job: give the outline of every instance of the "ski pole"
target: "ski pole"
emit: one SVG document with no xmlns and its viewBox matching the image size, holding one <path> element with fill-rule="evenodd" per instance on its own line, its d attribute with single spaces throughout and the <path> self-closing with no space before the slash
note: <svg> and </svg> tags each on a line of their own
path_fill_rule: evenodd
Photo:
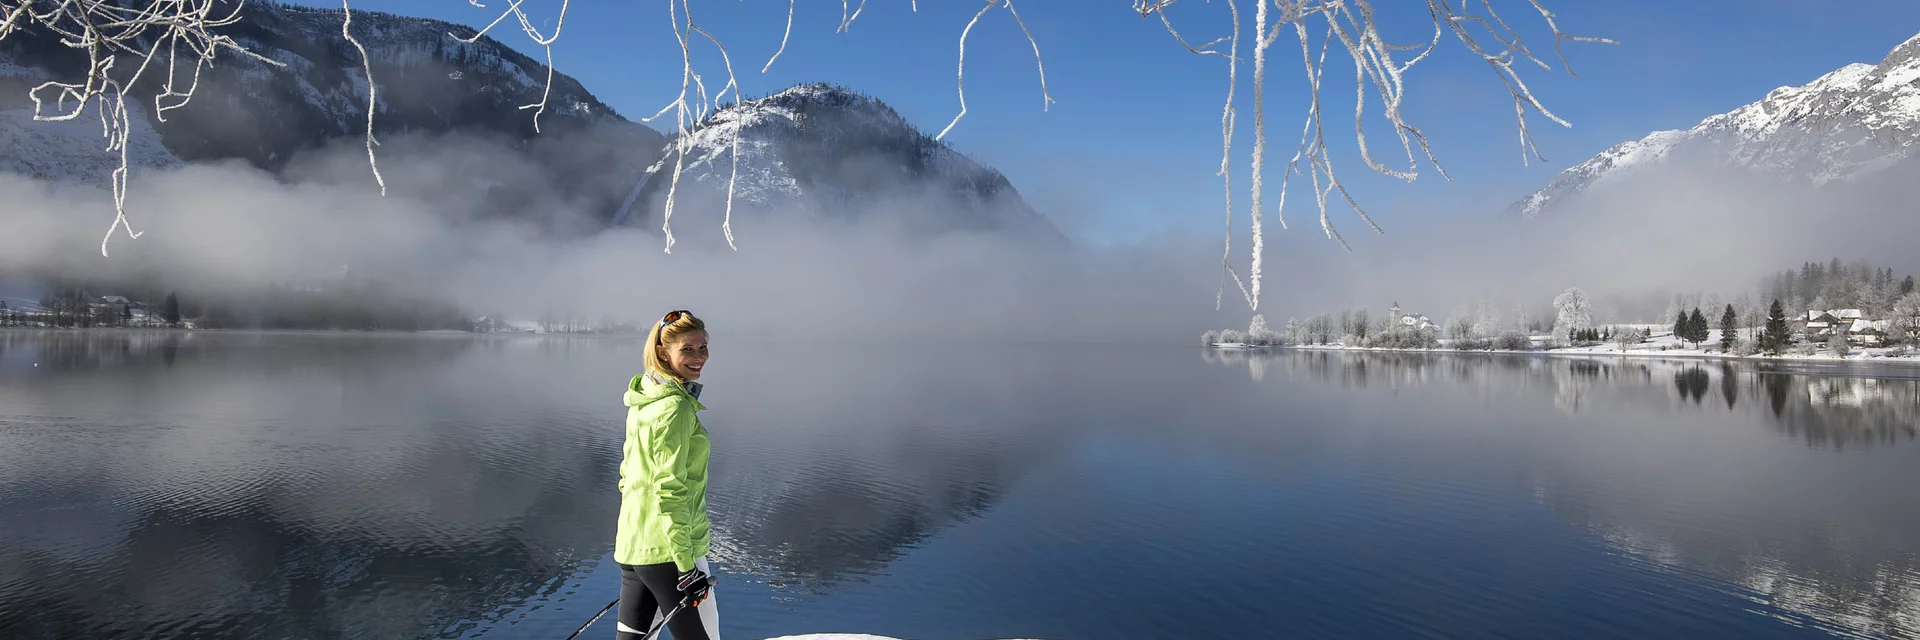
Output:
<svg viewBox="0 0 1920 640">
<path fill-rule="evenodd" d="M 683 600 L 648 631 L 640 640 L 653 640 L 672 617 L 686 607 L 686 602 Z M 574 640 L 609 610 L 620 602 L 616 599 L 607 605 L 581 627 L 568 636 L 566 640 Z"/>
<path fill-rule="evenodd" d="M 609 610 L 619 603 L 617 598 L 604 607 L 594 616 L 581 627 L 567 637 L 567 640 L 573 640 L 577 637 L 601 617 Z"/>
<path fill-rule="evenodd" d="M 653 640 L 673 617 L 687 606 L 684 599 L 676 607 L 667 614 L 644 635 L 639 640 Z"/>
</svg>

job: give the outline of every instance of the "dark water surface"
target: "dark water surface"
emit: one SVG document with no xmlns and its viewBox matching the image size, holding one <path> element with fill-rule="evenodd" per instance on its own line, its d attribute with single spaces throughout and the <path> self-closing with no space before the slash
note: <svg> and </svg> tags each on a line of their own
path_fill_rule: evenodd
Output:
<svg viewBox="0 0 1920 640">
<path fill-rule="evenodd" d="M 1403 638 L 1679 638 L 1920 637 L 1920 369 L 1523 357 L 1210 352 L 1166 347 L 731 343 L 720 335 L 705 382 L 715 452 L 711 499 L 724 636 L 736 640 L 814 632 L 861 632 L 920 639 Z M 562 638 L 615 596 L 618 577 L 610 562 L 624 382 L 638 367 L 638 340 L 606 338 L 0 331 L 0 638 Z M 611 636 L 605 620 L 586 637 Z"/>
</svg>

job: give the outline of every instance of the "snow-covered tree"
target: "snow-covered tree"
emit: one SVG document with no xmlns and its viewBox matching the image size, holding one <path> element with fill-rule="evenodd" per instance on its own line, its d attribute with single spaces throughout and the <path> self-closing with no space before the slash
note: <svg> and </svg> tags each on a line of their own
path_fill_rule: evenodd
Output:
<svg viewBox="0 0 1920 640">
<path fill-rule="evenodd" d="M 1719 322 L 1722 336 L 1721 347 L 1723 353 L 1731 352 L 1740 342 L 1738 331 L 1738 317 L 1733 304 L 1727 304 Z"/>
<path fill-rule="evenodd" d="M 1502 327 L 1500 314 L 1494 304 L 1489 300 L 1483 300 L 1476 308 L 1471 324 L 1474 337 L 1483 338 L 1490 338 L 1499 334 L 1506 327 Z"/>
<path fill-rule="evenodd" d="M 1340 329 L 1343 336 L 1352 336 L 1356 341 L 1364 343 L 1372 332 L 1374 334 L 1374 326 L 1368 309 L 1364 307 L 1352 307 L 1342 311 L 1340 318 Z"/>
<path fill-rule="evenodd" d="M 1888 315 L 1891 334 L 1901 337 L 1910 343 L 1920 343 L 1920 291 L 1914 291 L 1904 295 L 1892 305 Z"/>
<path fill-rule="evenodd" d="M 1645 342 L 1646 338 L 1644 332 L 1637 328 L 1628 328 L 1623 330 L 1617 331 L 1613 334 L 1613 341 L 1619 345 L 1620 350 L 1624 352 L 1635 346 Z"/>
<path fill-rule="evenodd" d="M 1552 303 L 1557 313 L 1552 333 L 1556 340 L 1565 340 L 1569 331 L 1588 328 L 1591 324 L 1591 305 L 1585 292 L 1577 287 L 1572 287 L 1557 296 Z"/>
</svg>

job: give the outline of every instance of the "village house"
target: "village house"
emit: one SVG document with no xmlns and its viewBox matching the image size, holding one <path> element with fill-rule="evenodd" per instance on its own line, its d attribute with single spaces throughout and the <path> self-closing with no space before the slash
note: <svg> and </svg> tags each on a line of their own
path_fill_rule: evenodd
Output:
<svg viewBox="0 0 1920 640">
<path fill-rule="evenodd" d="M 1792 327 L 1806 342 L 1825 343 L 1835 335 L 1843 335 L 1849 343 L 1856 346 L 1871 347 L 1880 346 L 1890 325 L 1888 321 L 1867 319 L 1862 309 L 1836 309 L 1832 310 L 1810 310 L 1793 322 Z"/>
<path fill-rule="evenodd" d="M 95 318 L 105 319 L 116 322 L 126 318 L 144 322 L 148 313 L 145 304 L 122 296 L 106 295 L 85 304 L 86 313 Z"/>
<path fill-rule="evenodd" d="M 1402 327 L 1426 331 L 1436 331 L 1440 328 L 1425 315 L 1404 311 L 1396 301 L 1390 309 L 1389 323 Z"/>
</svg>

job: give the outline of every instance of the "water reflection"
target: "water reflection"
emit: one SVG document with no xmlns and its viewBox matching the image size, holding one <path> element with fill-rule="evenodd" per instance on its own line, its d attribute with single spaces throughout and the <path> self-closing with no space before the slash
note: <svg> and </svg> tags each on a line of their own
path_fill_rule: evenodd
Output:
<svg viewBox="0 0 1920 640">
<path fill-rule="evenodd" d="M 1505 413 L 1527 415 L 1529 406 L 1547 406 L 1595 429 L 1568 432 L 1525 428 L 1501 437 L 1507 442 L 1529 442 L 1547 435 L 1568 440 L 1519 457 L 1532 462 L 1523 474 L 1535 499 L 1561 519 L 1651 571 L 1683 578 L 1708 575 L 1738 597 L 1767 606 L 1755 610 L 1790 623 L 1844 636 L 1920 638 L 1920 557 L 1913 549 L 1920 532 L 1910 447 L 1920 425 L 1920 382 L 1913 369 L 1641 359 L 1277 352 L 1207 355 L 1206 362 L 1238 366 L 1259 357 L 1271 368 L 1303 373 L 1318 383 L 1353 388 L 1426 384 L 1438 395 L 1482 397 Z M 1771 434 L 1764 439 L 1742 438 L 1751 433 Z M 1829 456 L 1852 454 L 1837 465 Z"/>
<path fill-rule="evenodd" d="M 257 635 L 405 637 L 433 634 L 492 617 L 501 606 L 555 592 L 605 545 L 599 494 L 572 490 L 582 480 L 610 483 L 604 450 L 546 445 L 546 432 L 578 414 L 516 411 L 452 400 L 460 363 L 485 350 L 479 342 L 449 339 L 77 331 L 0 333 L 8 361 L 29 360 L 0 374 L 0 537 L 0 637 L 253 636 Z M 532 469 L 518 464 L 518 455 L 540 460 Z"/>
<path fill-rule="evenodd" d="M 637 340 L 587 337 L 55 331 L 0 334 L 0 637 L 448 637 L 529 632 L 499 625 L 569 600 L 610 554 L 621 419 L 620 388 L 639 360 Z M 765 356 L 747 373 L 712 384 L 708 422 L 715 435 L 715 557 L 728 574 L 793 594 L 817 594 L 844 582 L 860 582 L 936 532 L 990 508 L 1011 482 L 1051 449 L 1048 432 L 1017 430 L 1031 422 L 970 406 L 949 425 L 915 424 L 929 407 L 924 393 L 880 391 L 849 414 L 844 373 L 816 363 Z M 576 612 L 552 614 L 549 627 L 581 623 Z M 890 379 L 908 387 L 926 382 L 897 374 Z M 584 593 L 596 609 L 603 592 Z"/>
<path fill-rule="evenodd" d="M 893 347 L 856 358 L 824 357 L 819 346 L 728 343 L 703 397 L 715 447 L 712 507 L 718 565 L 730 581 L 729 636 L 765 637 L 812 631 L 867 631 L 902 637 L 1177 637 L 1197 614 L 1208 637 L 1267 637 L 1276 620 L 1317 637 L 1679 635 L 1696 628 L 1742 637 L 1797 637 L 1808 629 L 1913 638 L 1920 447 L 1912 447 L 1916 379 L 1893 370 L 1769 366 L 1718 362 L 1330 352 L 1204 352 L 1176 348 L 935 345 Z M 608 571 L 623 382 L 638 363 L 639 343 L 628 338 L 72 332 L 59 335 L 0 333 L 0 637 L 563 637 L 612 596 Z M 1136 607 L 1142 573 L 1178 579 L 1167 607 Z"/>
<path fill-rule="evenodd" d="M 1555 407 L 1573 416 L 1594 411 L 1596 398 L 1611 402 L 1629 398 L 1645 399 L 1665 381 L 1671 398 L 1701 406 L 1715 393 L 1730 411 L 1741 409 L 1743 399 L 1761 401 L 1773 419 L 1767 424 L 1812 446 L 1839 448 L 1896 444 L 1920 437 L 1920 369 L 1895 365 L 1834 368 L 1781 363 L 1711 362 L 1688 360 L 1350 352 L 1306 350 L 1265 351 L 1245 350 L 1207 350 L 1202 360 L 1215 365 L 1247 366 L 1254 381 L 1262 381 L 1273 367 L 1351 389 L 1439 384 L 1484 393 L 1550 393 Z"/>
</svg>

